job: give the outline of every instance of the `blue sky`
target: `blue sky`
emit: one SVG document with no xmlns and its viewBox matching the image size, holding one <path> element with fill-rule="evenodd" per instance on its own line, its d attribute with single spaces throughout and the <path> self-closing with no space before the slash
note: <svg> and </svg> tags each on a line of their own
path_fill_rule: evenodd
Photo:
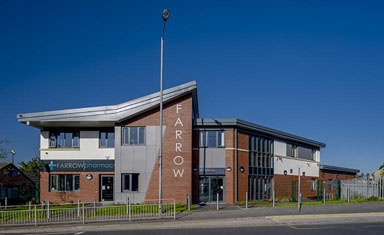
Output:
<svg viewBox="0 0 384 235">
<path fill-rule="evenodd" d="M 154 92 L 159 89 L 161 14 L 163 8 L 170 8 L 171 14 L 166 31 L 165 87 L 171 87 L 192 80 L 197 80 L 200 111 L 202 117 L 230 118 L 235 117 L 323 142 L 328 145 L 322 152 L 322 163 L 361 169 L 364 172 L 374 172 L 384 161 L 384 105 L 384 4 L 379 1 L 148 1 L 2 1 L 0 3 L 0 72 L 0 139 L 7 139 L 12 142 L 9 147 L 15 149 L 17 161 L 27 160 L 38 154 L 39 142 L 39 130 L 17 123 L 16 114 L 20 113 L 115 104 Z"/>
</svg>

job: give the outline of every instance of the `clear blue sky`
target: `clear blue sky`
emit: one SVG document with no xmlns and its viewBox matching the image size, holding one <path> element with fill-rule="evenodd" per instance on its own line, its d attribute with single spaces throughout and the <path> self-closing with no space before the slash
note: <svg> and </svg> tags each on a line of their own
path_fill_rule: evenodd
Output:
<svg viewBox="0 0 384 235">
<path fill-rule="evenodd" d="M 16 152 L 16 161 L 27 160 L 38 154 L 39 142 L 39 130 L 17 123 L 16 114 L 20 113 L 115 104 L 154 92 L 159 89 L 160 41 L 162 25 L 161 12 L 164 7 L 171 9 L 171 15 L 166 31 L 165 87 L 171 87 L 192 80 L 197 80 L 200 111 L 202 117 L 230 118 L 234 117 L 324 142 L 328 145 L 322 152 L 322 163 L 361 169 L 364 173 L 376 170 L 384 161 L 384 7 L 382 1 L 159 1 L 35 1 L 1 0 L 0 5 L 0 105 L 0 139 L 9 139 Z"/>
</svg>

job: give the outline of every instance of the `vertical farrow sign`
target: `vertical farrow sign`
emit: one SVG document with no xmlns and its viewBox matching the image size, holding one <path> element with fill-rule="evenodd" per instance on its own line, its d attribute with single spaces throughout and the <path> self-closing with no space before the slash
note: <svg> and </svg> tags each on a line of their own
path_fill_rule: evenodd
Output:
<svg viewBox="0 0 384 235">
<path fill-rule="evenodd" d="M 182 130 L 184 126 L 182 121 L 180 118 L 180 114 L 182 109 L 182 105 L 177 103 L 176 108 L 176 116 L 177 118 L 174 125 L 176 130 L 175 131 L 175 140 L 176 138 L 175 147 L 175 156 L 173 159 L 174 167 L 173 171 L 175 178 L 179 178 L 178 177 L 182 178 L 184 173 L 183 162 L 184 164 L 184 159 L 182 155 L 182 142 L 181 144 L 182 136 Z"/>
</svg>

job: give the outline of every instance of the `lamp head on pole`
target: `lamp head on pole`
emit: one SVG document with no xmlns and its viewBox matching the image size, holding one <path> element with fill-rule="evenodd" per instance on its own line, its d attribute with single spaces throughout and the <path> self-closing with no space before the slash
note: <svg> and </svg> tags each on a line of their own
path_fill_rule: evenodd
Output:
<svg viewBox="0 0 384 235">
<path fill-rule="evenodd" d="M 162 15 L 164 23 L 165 22 L 168 20 L 170 13 L 168 9 L 164 9 Z"/>
<path fill-rule="evenodd" d="M 14 150 L 10 150 L 10 153 L 13 155 L 15 155 L 15 151 Z"/>
</svg>

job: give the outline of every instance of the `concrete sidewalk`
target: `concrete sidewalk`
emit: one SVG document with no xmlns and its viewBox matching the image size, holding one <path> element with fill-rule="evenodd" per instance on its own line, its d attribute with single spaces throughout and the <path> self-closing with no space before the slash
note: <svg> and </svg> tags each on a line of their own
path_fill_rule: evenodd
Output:
<svg viewBox="0 0 384 235">
<path fill-rule="evenodd" d="M 45 225 L 34 227 L 0 227 L 0 234 L 6 233 L 7 234 L 16 233 L 20 234 L 31 233 L 53 233 L 68 232 L 91 231 L 137 230 L 156 229 L 197 228 L 210 228 L 260 226 L 280 226 L 289 224 L 316 223 L 352 223 L 368 221 L 371 222 L 384 222 L 384 202 L 376 203 L 345 204 L 317 206 L 308 206 L 302 209 L 302 213 L 298 214 L 296 207 L 273 208 L 256 208 L 248 209 L 234 208 L 224 209 L 220 211 L 209 211 L 189 213 L 179 213 L 177 220 L 163 220 L 141 221 L 130 223 L 126 221 L 118 222 L 92 223 L 83 225 L 77 224 Z"/>
</svg>

